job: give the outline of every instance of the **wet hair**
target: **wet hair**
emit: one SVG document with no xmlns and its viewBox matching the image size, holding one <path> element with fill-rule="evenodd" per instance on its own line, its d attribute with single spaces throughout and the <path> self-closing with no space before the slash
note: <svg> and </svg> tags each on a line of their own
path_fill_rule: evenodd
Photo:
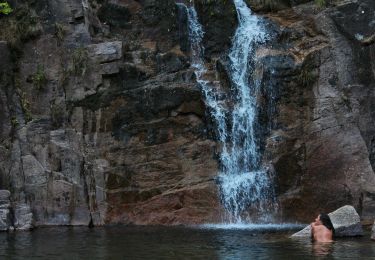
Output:
<svg viewBox="0 0 375 260">
<path fill-rule="evenodd" d="M 319 216 L 319 218 L 322 223 L 325 227 L 333 232 L 334 235 L 335 230 L 329 216 L 327 214 L 323 213 L 322 212 Z"/>
</svg>

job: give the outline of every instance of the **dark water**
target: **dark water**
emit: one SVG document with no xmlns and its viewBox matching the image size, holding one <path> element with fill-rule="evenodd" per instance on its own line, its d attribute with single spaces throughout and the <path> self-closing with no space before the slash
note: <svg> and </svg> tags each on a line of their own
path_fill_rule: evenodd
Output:
<svg viewBox="0 0 375 260">
<path fill-rule="evenodd" d="M 319 258 L 330 259 L 375 259 L 375 242 L 370 241 L 368 235 L 361 238 L 341 239 L 331 244 L 313 244 L 309 241 L 299 240 L 294 240 L 287 238 L 293 231 L 246 230 L 182 228 L 148 227 L 117 227 L 89 229 L 85 228 L 63 228 L 40 228 L 32 232 L 0 233 L 0 259 L 138 259 L 289 259 L 315 259 Z"/>
</svg>

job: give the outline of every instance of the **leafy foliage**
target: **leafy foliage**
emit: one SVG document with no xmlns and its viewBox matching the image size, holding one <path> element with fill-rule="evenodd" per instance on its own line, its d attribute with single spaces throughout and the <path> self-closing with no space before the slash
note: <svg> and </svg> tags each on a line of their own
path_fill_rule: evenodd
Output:
<svg viewBox="0 0 375 260">
<path fill-rule="evenodd" d="M 37 71 L 32 77 L 32 81 L 34 85 L 38 90 L 42 90 L 46 84 L 47 83 L 47 79 L 45 74 L 44 67 L 38 65 Z"/>
<path fill-rule="evenodd" d="M 60 45 L 64 38 L 66 34 L 66 30 L 63 24 L 57 23 L 55 23 L 55 34 L 54 34 L 56 37 L 58 41 L 59 46 Z"/>
<path fill-rule="evenodd" d="M 35 11 L 28 5 L 28 1 L 25 1 L 26 3 L 19 4 L 13 11 L 12 15 L 5 16 L 0 13 L 0 39 L 8 42 L 9 45 L 15 55 L 19 55 L 22 51 L 22 47 L 25 42 L 40 35 L 42 31 L 42 27 L 40 23 L 40 20 Z"/>
<path fill-rule="evenodd" d="M 325 0 L 315 0 L 315 3 L 318 7 L 323 8 L 327 6 L 327 1 Z"/>
<path fill-rule="evenodd" d="M 87 50 L 83 47 L 78 47 L 80 48 L 75 49 L 73 55 L 73 67 L 74 72 L 76 75 L 83 76 L 86 72 L 87 68 L 88 56 Z"/>
<path fill-rule="evenodd" d="M 9 14 L 12 12 L 13 12 L 13 10 L 7 2 L 1 2 L 0 5 L 0 14 L 8 15 Z"/>
<path fill-rule="evenodd" d="M 32 120 L 32 115 L 30 109 L 30 103 L 27 98 L 26 95 L 26 93 L 22 92 L 20 95 L 21 106 L 24 113 L 25 118 L 26 122 L 28 122 Z"/>
</svg>

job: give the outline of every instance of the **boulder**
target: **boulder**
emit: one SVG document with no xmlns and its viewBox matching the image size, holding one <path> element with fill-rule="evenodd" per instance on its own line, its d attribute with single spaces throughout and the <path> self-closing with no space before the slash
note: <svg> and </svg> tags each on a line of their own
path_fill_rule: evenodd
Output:
<svg viewBox="0 0 375 260">
<path fill-rule="evenodd" d="M 297 238 L 300 237 L 310 237 L 311 235 L 311 226 L 309 225 L 307 226 L 303 229 L 296 233 L 295 233 L 291 236 L 292 238 L 297 237 Z"/>
<path fill-rule="evenodd" d="M 375 240 L 375 220 L 374 222 L 371 233 L 371 239 L 374 240 Z"/>
<path fill-rule="evenodd" d="M 361 225 L 360 221 L 360 217 L 356 211 L 353 206 L 346 205 L 329 214 L 330 217 L 335 229 L 335 235 L 338 236 L 358 236 L 363 235 L 362 225 Z"/>
<path fill-rule="evenodd" d="M 328 214 L 330 218 L 335 229 L 335 237 L 354 236 L 359 236 L 363 235 L 362 227 L 360 222 L 360 218 L 354 207 L 347 205 L 340 208 L 335 211 Z M 310 224 L 300 231 L 292 235 L 291 237 L 310 237 L 311 229 Z"/>
</svg>

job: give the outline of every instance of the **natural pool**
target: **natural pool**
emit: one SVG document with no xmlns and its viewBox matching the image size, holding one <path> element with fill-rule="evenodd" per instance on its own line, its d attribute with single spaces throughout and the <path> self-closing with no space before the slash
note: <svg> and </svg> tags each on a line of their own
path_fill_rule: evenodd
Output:
<svg viewBox="0 0 375 260">
<path fill-rule="evenodd" d="M 369 241 L 369 235 L 360 238 L 338 239 L 333 243 L 324 245 L 315 244 L 305 240 L 294 240 L 287 238 L 293 232 L 292 227 L 262 226 L 237 227 L 209 226 L 204 228 L 168 227 L 111 227 L 90 229 L 85 227 L 73 228 L 40 228 L 32 232 L 0 233 L 0 259 L 139 259 L 289 259 L 315 259 L 321 257 L 325 259 L 375 259 L 375 242 Z"/>
</svg>

